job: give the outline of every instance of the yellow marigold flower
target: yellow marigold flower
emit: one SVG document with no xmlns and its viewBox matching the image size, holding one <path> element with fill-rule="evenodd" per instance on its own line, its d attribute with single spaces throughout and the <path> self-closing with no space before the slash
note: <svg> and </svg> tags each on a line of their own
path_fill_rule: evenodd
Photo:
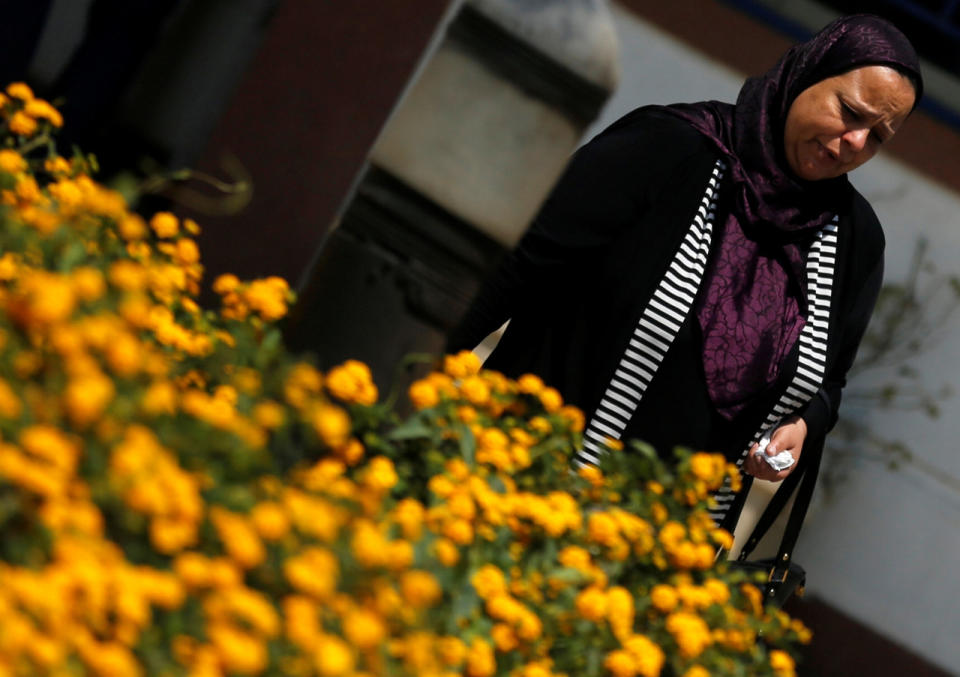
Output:
<svg viewBox="0 0 960 677">
<path fill-rule="evenodd" d="M 610 588 L 607 592 L 607 614 L 610 625 L 615 635 L 619 638 L 623 638 L 630 634 L 633 626 L 635 610 L 634 599 L 627 589 L 620 586 Z"/>
<path fill-rule="evenodd" d="M 157 237 L 166 239 L 175 237 L 179 231 L 179 220 L 175 215 L 169 212 L 158 212 L 150 219 L 150 225 Z"/>
<path fill-rule="evenodd" d="M 619 529 L 617 524 L 611 515 L 601 512 L 593 512 L 588 519 L 588 539 L 592 542 L 608 545 L 612 544 L 615 539 L 619 537 Z"/>
<path fill-rule="evenodd" d="M 683 673 L 682 677 L 710 677 L 710 673 L 707 669 L 702 666 L 698 665 L 692 665 L 688 670 Z"/>
<path fill-rule="evenodd" d="M 50 273 L 35 271 L 21 277 L 18 297 L 8 312 L 15 318 L 24 324 L 31 325 L 35 324 L 48 325 L 64 321 L 72 314 L 76 305 L 76 297 L 72 285 L 66 276 Z"/>
<path fill-rule="evenodd" d="M 506 434 L 501 430 L 496 428 L 487 428 L 482 430 L 478 436 L 477 443 L 479 449 L 484 451 L 501 450 L 505 451 L 508 448 L 510 441 Z"/>
<path fill-rule="evenodd" d="M 314 411 L 311 417 L 311 422 L 318 436 L 327 446 L 335 448 L 340 446 L 348 441 L 352 426 L 349 416 L 342 408 L 333 405 L 321 404 Z"/>
<path fill-rule="evenodd" d="M 476 410 L 471 406 L 465 405 L 457 406 L 456 413 L 457 417 L 462 423 L 470 424 L 476 421 L 478 415 Z"/>
<path fill-rule="evenodd" d="M 564 547 L 559 554 L 558 559 L 561 565 L 583 572 L 589 571 L 592 566 L 592 561 L 589 552 L 583 548 L 573 545 Z"/>
<path fill-rule="evenodd" d="M 290 531 L 290 519 L 283 507 L 276 502 L 264 501 L 255 505 L 250 513 L 251 522 L 259 535 L 264 539 L 270 541 L 277 541 L 284 537 Z"/>
<path fill-rule="evenodd" d="M 444 465 L 445 469 L 456 481 L 461 482 L 467 481 L 471 476 L 470 468 L 462 458 L 455 457 L 447 460 Z"/>
<path fill-rule="evenodd" d="M 714 603 L 722 605 L 727 603 L 730 598 L 730 591 L 726 583 L 717 579 L 710 578 L 703 583 L 703 587 L 709 594 Z"/>
<path fill-rule="evenodd" d="M 457 491 L 448 498 L 447 506 L 453 516 L 471 521 L 476 515 L 476 506 L 473 500 L 467 492 L 463 491 Z"/>
<path fill-rule="evenodd" d="M 555 413 L 559 411 L 563 404 L 563 399 L 559 392 L 555 388 L 547 387 L 538 392 L 538 396 L 544 409 L 549 413 Z"/>
<path fill-rule="evenodd" d="M 150 385 L 144 393 L 141 405 L 145 413 L 152 416 L 163 414 L 167 414 L 171 415 L 176 413 L 177 405 L 177 393 L 176 389 L 172 383 L 165 381 L 160 381 Z"/>
<path fill-rule="evenodd" d="M 116 642 L 97 642 L 91 638 L 90 642 L 81 644 L 75 639 L 75 643 L 79 644 L 78 651 L 81 659 L 94 674 L 103 675 L 116 675 L 126 677 L 133 677 L 141 674 L 140 665 L 131 650 Z"/>
<path fill-rule="evenodd" d="M 425 571 L 414 570 L 403 573 L 400 582 L 400 588 L 404 601 L 412 607 L 416 609 L 426 608 L 434 605 L 442 596 L 442 589 L 433 575 Z"/>
<path fill-rule="evenodd" d="M 553 673 L 549 670 L 550 664 L 549 659 L 539 662 L 529 663 L 524 666 L 518 677 L 554 677 Z"/>
<path fill-rule="evenodd" d="M 607 611 L 607 596 L 604 591 L 595 586 L 591 586 L 579 593 L 575 600 L 575 607 L 579 615 L 584 618 L 596 622 L 600 622 L 606 617 Z"/>
<path fill-rule="evenodd" d="M 194 545 L 197 541 L 198 533 L 196 523 L 183 519 L 158 517 L 151 520 L 149 529 L 151 544 L 160 552 L 164 554 L 174 554 L 187 547 Z"/>
<path fill-rule="evenodd" d="M 353 538 L 351 540 L 351 549 L 355 559 L 362 566 L 369 568 L 384 566 L 388 563 L 390 554 L 388 551 L 389 543 L 379 527 L 369 520 L 360 520 L 355 523 Z"/>
<path fill-rule="evenodd" d="M 234 562 L 224 557 L 210 559 L 210 584 L 217 588 L 230 588 L 240 584 L 243 574 Z"/>
<path fill-rule="evenodd" d="M 438 561 L 445 566 L 449 567 L 455 565 L 459 560 L 460 555 L 459 550 L 453 542 L 445 538 L 441 538 L 436 541 L 434 545 L 434 550 Z"/>
<path fill-rule="evenodd" d="M 740 469 L 737 465 L 731 463 L 726 465 L 726 475 L 729 480 L 732 491 L 736 492 L 740 491 L 742 484 L 742 475 Z"/>
<path fill-rule="evenodd" d="M 464 379 L 460 386 L 462 396 L 475 406 L 481 406 L 485 405 L 489 402 L 491 393 L 490 388 L 484 380 L 477 376 L 471 376 Z"/>
<path fill-rule="evenodd" d="M 134 375 L 139 371 L 143 361 L 144 348 L 140 341 L 127 332 L 121 332 L 114 337 L 107 347 L 106 354 L 107 363 L 113 371 L 120 376 L 129 377 Z"/>
<path fill-rule="evenodd" d="M 419 410 L 436 406 L 439 402 L 439 393 L 436 387 L 431 383 L 425 379 L 421 379 L 414 382 L 408 389 L 408 395 L 414 407 Z"/>
<path fill-rule="evenodd" d="M 386 491 L 393 487 L 397 483 L 398 479 L 393 462 L 388 458 L 382 456 L 378 456 L 370 460 L 363 474 L 363 484 L 368 488 L 378 493 Z"/>
<path fill-rule="evenodd" d="M 44 170 L 53 175 L 64 174 L 68 174 L 72 171 L 72 167 L 69 161 L 60 156 L 55 156 L 49 158 L 44 161 Z"/>
<path fill-rule="evenodd" d="M 536 416 L 527 421 L 531 429 L 543 436 L 548 435 L 552 432 L 552 427 L 549 421 L 545 418 L 541 416 Z"/>
<path fill-rule="evenodd" d="M 314 649 L 314 663 L 317 671 L 321 677 L 339 677 L 351 674 L 354 669 L 356 659 L 350 648 L 343 640 L 331 635 L 322 635 L 317 639 Z"/>
<path fill-rule="evenodd" d="M 70 280 L 77 297 L 86 302 L 94 301 L 100 298 L 106 290 L 106 286 L 103 274 L 100 270 L 92 267 L 81 267 L 74 269 L 71 273 Z"/>
<path fill-rule="evenodd" d="M 216 278 L 212 286 L 213 291 L 218 294 L 224 295 L 236 290 L 240 285 L 240 281 L 234 274 L 223 274 Z"/>
<path fill-rule="evenodd" d="M 276 276 L 250 282 L 244 293 L 244 298 L 251 309 L 257 311 L 263 319 L 269 322 L 275 321 L 283 317 L 287 311 L 286 299 L 289 293 L 289 285 L 285 280 Z"/>
<path fill-rule="evenodd" d="M 299 554 L 285 560 L 283 567 L 285 577 L 295 589 L 319 600 L 325 600 L 335 591 L 339 575 L 339 565 L 337 559 L 330 551 L 315 547 L 304 548 Z"/>
<path fill-rule="evenodd" d="M 651 602 L 656 609 L 663 613 L 668 613 L 673 610 L 677 606 L 679 599 L 676 589 L 671 586 L 664 584 L 658 584 L 653 587 L 650 593 Z"/>
<path fill-rule="evenodd" d="M 348 611 L 344 617 L 342 623 L 344 633 L 351 644 L 361 650 L 368 650 L 377 647 L 387 637 L 387 629 L 381 617 L 372 611 L 360 608 L 355 608 Z"/>
<path fill-rule="evenodd" d="M 678 645 L 681 655 L 687 658 L 694 658 L 700 655 L 713 641 L 711 632 L 704 620 L 696 614 L 681 611 L 670 614 L 667 618 L 666 623 L 667 629 L 673 636 Z"/>
<path fill-rule="evenodd" d="M 722 455 L 704 453 L 700 452 L 692 455 L 690 459 L 691 472 L 699 479 L 711 484 L 719 484 L 723 478 L 726 466 L 726 462 Z"/>
<path fill-rule="evenodd" d="M 545 386 L 541 378 L 533 374 L 522 374 L 517 380 L 517 387 L 519 392 L 532 395 L 537 395 L 542 391 Z"/>
<path fill-rule="evenodd" d="M 31 88 L 26 83 L 20 82 L 15 82 L 9 84 L 6 88 L 6 93 L 11 97 L 19 99 L 24 102 L 28 102 L 34 100 L 34 94 Z"/>
<path fill-rule="evenodd" d="M 9 130 L 13 133 L 22 136 L 31 136 L 37 131 L 38 125 L 35 119 L 31 117 L 22 111 L 17 111 L 11 117 L 8 123 Z"/>
<path fill-rule="evenodd" d="M 506 580 L 503 573 L 499 568 L 492 564 L 488 564 L 483 566 L 475 572 L 471 578 L 471 583 L 479 596 L 483 599 L 488 599 L 498 595 L 506 593 L 507 589 Z"/>
<path fill-rule="evenodd" d="M 732 549 L 734 540 L 731 533 L 723 529 L 715 529 L 710 531 L 710 536 L 713 541 L 724 549 L 728 550 Z"/>
<path fill-rule="evenodd" d="M 605 483 L 605 479 L 601 471 L 596 466 L 586 465 L 578 469 L 577 474 L 595 488 L 601 488 Z"/>
<path fill-rule="evenodd" d="M 175 573 L 185 585 L 191 588 L 201 588 L 210 585 L 212 581 L 212 568 L 210 559 L 196 552 L 185 552 L 175 558 L 172 566 Z"/>
<path fill-rule="evenodd" d="M 502 623 L 497 623 L 491 628 L 490 635 L 492 640 L 497 650 L 503 653 L 506 653 L 515 650 L 519 645 L 518 639 L 514 631 L 509 625 Z"/>
<path fill-rule="evenodd" d="M 35 178 L 29 175 L 23 175 L 18 177 L 14 188 L 15 200 L 19 202 L 23 205 L 33 205 L 46 201 Z M 21 209 L 21 215 L 25 216 L 26 209 Z M 48 232 L 47 229 L 40 229 L 44 232 Z"/>
<path fill-rule="evenodd" d="M 9 281 L 13 280 L 18 275 L 19 261 L 19 256 L 11 252 L 5 252 L 0 258 L 0 280 Z"/>
<path fill-rule="evenodd" d="M 339 447 L 334 450 L 337 457 L 343 460 L 347 465 L 354 466 L 358 464 L 364 457 L 365 449 L 362 443 L 355 438 L 350 438 L 345 444 Z"/>
<path fill-rule="evenodd" d="M 633 635 L 624 642 L 624 647 L 634 659 L 638 674 L 644 677 L 659 677 L 665 660 L 665 655 L 661 647 L 644 635 Z"/>
<path fill-rule="evenodd" d="M 474 531 L 473 527 L 469 521 L 462 519 L 455 519 L 446 524 L 443 529 L 443 535 L 458 545 L 468 545 L 472 543 L 474 539 Z"/>
<path fill-rule="evenodd" d="M 469 677 L 491 677 L 496 671 L 496 663 L 493 648 L 489 643 L 482 639 L 476 637 L 471 644 L 467 656 L 466 674 Z"/>
<path fill-rule="evenodd" d="M 637 668 L 634 660 L 631 654 L 627 651 L 622 649 L 618 649 L 607 654 L 604 661 L 604 667 L 615 677 L 634 677 L 637 673 Z"/>
<path fill-rule="evenodd" d="M 510 445 L 510 456 L 514 467 L 521 469 L 529 467 L 532 463 L 532 459 L 528 450 L 527 447 L 517 444 Z"/>
<path fill-rule="evenodd" d="M 393 571 L 402 571 L 408 568 L 412 565 L 415 555 L 412 544 L 401 539 L 389 542 L 382 562 L 385 566 Z"/>
<path fill-rule="evenodd" d="M 126 214 L 126 215 L 117 222 L 117 228 L 120 235 L 124 240 L 134 242 L 144 239 L 147 235 L 147 225 L 142 217 L 134 213 Z"/>
<path fill-rule="evenodd" d="M 372 380 L 372 375 L 368 366 L 356 360 L 349 360 L 343 364 L 333 368 L 328 373 L 325 380 L 328 391 L 335 397 L 345 402 L 369 405 L 375 403 L 378 396 L 378 391 Z"/>
<path fill-rule="evenodd" d="M 46 120 L 55 127 L 62 127 L 63 123 L 63 118 L 60 112 L 45 100 L 39 99 L 28 100 L 24 108 L 25 113 L 35 118 Z"/>
<path fill-rule="evenodd" d="M 68 415 L 74 424 L 81 427 L 86 426 L 100 418 L 106 408 L 114 398 L 115 390 L 112 380 L 99 373 L 90 373 L 70 380 L 63 394 L 63 403 Z"/>
<path fill-rule="evenodd" d="M 258 565 L 266 558 L 266 552 L 262 542 L 250 522 L 241 515 L 226 510 L 215 505 L 210 511 L 210 518 L 217 532 L 219 538 L 229 557 L 242 568 L 248 569 Z"/>
<path fill-rule="evenodd" d="M 108 270 L 108 279 L 113 286 L 125 291 L 139 291 L 146 288 L 148 275 L 146 269 L 143 265 L 133 261 L 125 260 L 120 260 L 111 264 Z"/>
<path fill-rule="evenodd" d="M 57 201 L 62 212 L 66 214 L 73 214 L 82 205 L 84 198 L 83 193 L 77 184 L 69 178 L 62 178 L 48 186 L 50 193 Z"/>
<path fill-rule="evenodd" d="M 456 666 L 463 662 L 467 653 L 467 646 L 459 637 L 448 636 L 437 639 L 437 650 L 441 660 L 445 664 L 449 666 Z"/>
<path fill-rule="evenodd" d="M 761 592 L 753 584 L 745 583 L 740 586 L 740 592 L 747 598 L 749 605 L 750 603 L 752 613 L 756 616 L 760 616 L 763 612 L 763 597 Z"/>
<path fill-rule="evenodd" d="M 790 627 L 797 635 L 798 641 L 803 644 L 808 644 L 812 638 L 812 632 L 800 619 L 793 619 L 790 623 Z"/>
<path fill-rule="evenodd" d="M 32 425 L 22 430 L 19 439 L 21 445 L 26 452 L 45 461 L 55 468 L 66 473 L 73 473 L 79 457 L 79 450 L 74 442 L 58 429 L 48 425 Z"/>
<path fill-rule="evenodd" d="M 281 426 L 285 420 L 285 411 L 283 407 L 277 403 L 272 401 L 265 401 L 259 403 L 253 407 L 252 415 L 256 423 L 268 429 L 275 429 Z"/>
<path fill-rule="evenodd" d="M 22 410 L 22 405 L 19 398 L 10 386 L 5 380 L 0 379 L 0 417 L 8 419 L 13 419 L 18 417 Z"/>
<path fill-rule="evenodd" d="M 200 260 L 200 253 L 199 248 L 194 240 L 189 238 L 181 238 L 176 242 L 174 258 L 180 265 L 188 265 L 196 263 Z"/>
<path fill-rule="evenodd" d="M 392 518 L 401 528 L 405 538 L 412 540 L 419 540 L 421 534 L 423 521 L 425 516 L 425 509 L 422 503 L 412 498 L 403 498 L 394 509 L 392 514 Z"/>
<path fill-rule="evenodd" d="M 778 677 L 792 677 L 795 673 L 795 665 L 794 661 L 789 654 L 781 650 L 774 649 L 770 653 L 769 657 L 771 667 Z"/>
<path fill-rule="evenodd" d="M 444 357 L 444 372 L 454 379 L 463 379 L 477 374 L 481 367 L 481 361 L 472 351 L 464 350 L 454 355 L 448 355 Z"/>
<path fill-rule="evenodd" d="M 317 604 L 310 598 L 298 595 L 290 595 L 283 598 L 281 603 L 285 626 L 285 635 L 296 645 L 302 649 L 313 645 L 319 634 L 318 611 Z"/>
<path fill-rule="evenodd" d="M 206 632 L 224 667 L 228 672 L 246 675 L 258 674 L 267 668 L 268 656 L 266 646 L 264 642 L 253 635 L 226 624 L 217 623 L 206 627 Z"/>
<path fill-rule="evenodd" d="M 11 174 L 15 174 L 26 170 L 28 165 L 25 159 L 17 151 L 9 149 L 2 149 L 0 152 L 0 170 Z"/>
<path fill-rule="evenodd" d="M 543 629 L 542 623 L 537 615 L 531 611 L 524 609 L 517 622 L 517 635 L 523 640 L 530 642 L 540 637 L 542 633 Z"/>
<path fill-rule="evenodd" d="M 197 237 L 201 232 L 201 228 L 194 220 L 189 218 L 185 218 L 182 223 L 184 231 L 190 235 Z"/>
</svg>

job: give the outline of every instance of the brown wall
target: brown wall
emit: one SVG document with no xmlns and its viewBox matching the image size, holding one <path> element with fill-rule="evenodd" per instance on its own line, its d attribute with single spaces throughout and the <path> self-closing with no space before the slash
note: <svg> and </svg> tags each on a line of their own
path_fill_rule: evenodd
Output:
<svg viewBox="0 0 960 677">
<path fill-rule="evenodd" d="M 225 154 L 236 155 L 250 174 L 254 185 L 252 202 L 242 213 L 223 217 L 196 214 L 204 230 L 201 242 L 209 277 L 228 270 L 245 277 L 279 274 L 296 283 L 332 219 L 370 147 L 446 9 L 447 0 L 418 0 L 414 3 L 379 0 L 344 2 L 336 0 L 283 0 L 267 31 L 264 41 L 207 146 L 199 168 L 223 177 L 220 161 Z"/>
</svg>

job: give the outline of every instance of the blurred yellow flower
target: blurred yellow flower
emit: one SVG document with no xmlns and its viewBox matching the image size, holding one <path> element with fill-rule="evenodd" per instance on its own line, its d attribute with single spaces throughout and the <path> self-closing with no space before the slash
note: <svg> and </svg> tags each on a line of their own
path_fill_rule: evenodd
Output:
<svg viewBox="0 0 960 677">
<path fill-rule="evenodd" d="M 179 233 L 179 221 L 176 216 L 169 212 L 158 212 L 150 219 L 150 226 L 158 238 L 173 238 Z"/>
</svg>

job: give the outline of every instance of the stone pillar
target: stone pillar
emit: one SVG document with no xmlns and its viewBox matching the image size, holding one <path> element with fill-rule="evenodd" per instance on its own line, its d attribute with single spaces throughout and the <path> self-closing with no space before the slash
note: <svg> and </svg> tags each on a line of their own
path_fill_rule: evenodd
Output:
<svg viewBox="0 0 960 677">
<path fill-rule="evenodd" d="M 351 357 L 370 363 L 380 387 L 390 384 L 395 367 L 406 353 L 441 353 L 446 332 L 457 323 L 482 281 L 503 254 L 515 245 L 565 166 L 568 158 L 616 85 L 617 49 L 612 20 L 603 0 L 467 0 L 456 7 L 434 51 L 428 55 L 373 146 L 365 168 L 300 287 L 300 301 L 292 313 L 286 337 L 292 348 L 316 351 L 324 367 Z"/>
</svg>

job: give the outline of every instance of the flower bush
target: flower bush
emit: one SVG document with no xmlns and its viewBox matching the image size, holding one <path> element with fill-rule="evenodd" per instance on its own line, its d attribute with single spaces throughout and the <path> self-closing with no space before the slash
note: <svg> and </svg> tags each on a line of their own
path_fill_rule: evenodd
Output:
<svg viewBox="0 0 960 677">
<path fill-rule="evenodd" d="M 212 282 L 223 303 L 218 311 L 204 310 L 197 303 L 202 274 L 194 222 L 162 212 L 147 220 L 130 210 L 124 197 L 91 179 L 91 158 L 58 156 L 48 133 L 63 122 L 55 109 L 17 83 L 0 96 L 0 116 L 6 129 L 0 160 L 0 675 L 440 675 L 544 677 L 548 675 L 682 676 L 795 674 L 791 651 L 810 634 L 800 623 L 764 606 L 752 583 L 714 563 L 717 546 L 730 546 L 731 535 L 715 528 L 704 511 L 711 492 L 738 472 L 716 455 L 681 453 L 670 470 L 643 444 L 619 454 L 614 444 L 601 467 L 570 468 L 584 417 L 533 375 L 514 380 L 484 370 L 470 352 L 450 357 L 408 391 L 416 413 L 401 419 L 381 402 L 367 366 L 351 360 L 324 373 L 286 352 L 276 325 L 293 297 L 282 278 L 243 282 L 227 274 Z"/>
</svg>

